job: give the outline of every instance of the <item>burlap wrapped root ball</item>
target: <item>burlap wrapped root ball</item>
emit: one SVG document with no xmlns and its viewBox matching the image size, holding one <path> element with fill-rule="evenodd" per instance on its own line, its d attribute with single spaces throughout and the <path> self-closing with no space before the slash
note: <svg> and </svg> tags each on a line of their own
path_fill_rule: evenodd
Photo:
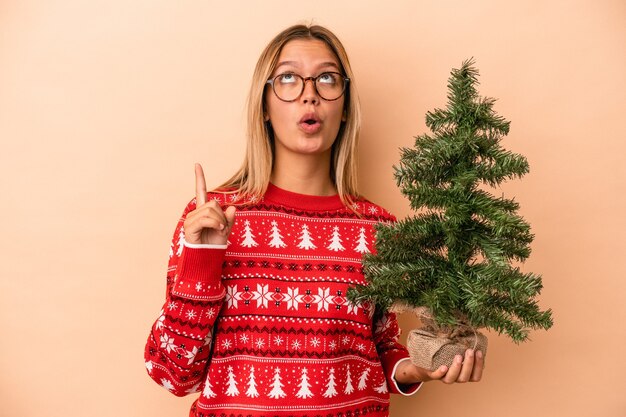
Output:
<svg viewBox="0 0 626 417">
<path fill-rule="evenodd" d="M 466 349 L 471 349 L 482 352 L 483 358 L 486 358 L 488 341 L 486 336 L 469 325 L 462 323 L 458 326 L 453 328 L 444 328 L 437 324 L 428 310 L 424 308 L 412 309 L 424 326 L 419 329 L 411 330 L 407 337 L 407 347 L 412 363 L 420 367 L 433 371 L 444 365 L 450 368 L 456 355 L 464 357 Z"/>
</svg>

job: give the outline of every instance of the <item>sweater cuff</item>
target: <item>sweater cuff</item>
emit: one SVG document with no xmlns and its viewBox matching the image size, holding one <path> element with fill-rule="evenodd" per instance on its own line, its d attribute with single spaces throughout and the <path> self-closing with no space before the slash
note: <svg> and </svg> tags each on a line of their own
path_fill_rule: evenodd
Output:
<svg viewBox="0 0 626 417">
<path fill-rule="evenodd" d="M 198 249 L 196 248 L 217 249 L 225 249 L 227 248 L 227 244 L 222 244 L 224 245 L 218 244 L 198 244 L 190 243 L 183 239 L 183 243 L 184 247 Z"/>
<path fill-rule="evenodd" d="M 221 279 L 222 265 L 225 254 L 225 249 L 216 249 L 194 248 L 185 246 L 178 262 L 177 273 L 178 277 L 190 281 L 198 281 L 210 283 L 219 283 Z"/>
<path fill-rule="evenodd" d="M 221 281 L 223 260 L 226 252 L 225 245 L 212 245 L 215 246 L 224 246 L 220 248 L 194 248 L 185 243 L 181 256 L 178 262 L 176 276 L 174 285 L 172 289 L 172 293 L 178 296 L 198 300 L 216 300 L 222 298 L 225 293 L 225 289 Z"/>
<path fill-rule="evenodd" d="M 387 351 L 382 358 L 383 365 L 385 370 L 390 370 L 387 374 L 387 382 L 390 393 L 401 394 L 405 396 L 409 396 L 415 394 L 422 386 L 423 382 L 419 382 L 412 384 L 399 384 L 394 377 L 398 366 L 402 361 L 411 359 L 407 355 L 406 351 L 400 350 L 395 350 Z"/>
<path fill-rule="evenodd" d="M 398 361 L 393 368 L 392 372 L 391 377 L 393 384 L 392 392 L 396 392 L 405 396 L 410 396 L 416 393 L 422 386 L 423 382 L 419 382 L 412 384 L 401 384 L 396 381 L 394 377 L 398 366 L 402 362 L 408 360 L 410 361 L 410 358 L 403 358 Z"/>
</svg>

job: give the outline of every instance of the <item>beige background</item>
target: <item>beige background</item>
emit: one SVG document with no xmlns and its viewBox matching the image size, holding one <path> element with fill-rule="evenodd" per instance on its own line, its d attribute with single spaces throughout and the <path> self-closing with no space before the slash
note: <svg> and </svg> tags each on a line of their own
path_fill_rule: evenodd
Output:
<svg viewBox="0 0 626 417">
<path fill-rule="evenodd" d="M 448 1 L 242 2 L 135 0 L 4 0 L 0 2 L 1 277 L 0 284 L 0 416 L 186 416 L 193 397 L 174 398 L 148 378 L 143 366 L 143 344 L 163 302 L 169 240 L 181 211 L 193 194 L 193 162 L 203 162 L 209 183 L 216 185 L 238 168 L 244 150 L 244 102 L 254 64 L 264 45 L 280 30 L 293 23 L 314 20 L 338 33 L 349 51 L 363 102 L 364 122 L 360 157 L 362 193 L 403 218 L 409 206 L 394 186 L 391 166 L 398 161 L 399 146 L 412 146 L 413 136 L 425 132 L 424 112 L 445 104 L 445 87 L 450 69 L 473 55 L 481 72 L 481 94 L 498 98 L 496 110 L 513 123 L 503 146 L 527 156 L 532 170 L 524 179 L 507 183 L 501 191 L 517 199 L 536 236 L 531 257 L 522 268 L 544 275 L 540 306 L 554 308 L 555 327 L 532 333 L 533 342 L 519 345 L 492 333 L 486 371 L 482 383 L 449 386 L 433 381 L 412 398 L 393 398 L 392 416 L 626 416 L 626 388 L 625 218 L 626 1 Z M 415 322 L 404 316 L 400 322 L 407 331 Z"/>
</svg>

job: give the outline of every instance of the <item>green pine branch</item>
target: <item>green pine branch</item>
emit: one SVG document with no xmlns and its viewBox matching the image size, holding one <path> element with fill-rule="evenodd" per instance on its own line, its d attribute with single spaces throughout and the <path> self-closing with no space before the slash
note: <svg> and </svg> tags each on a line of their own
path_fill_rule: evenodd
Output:
<svg viewBox="0 0 626 417">
<path fill-rule="evenodd" d="M 519 204 L 510 198 L 496 197 L 479 187 L 485 185 L 496 187 L 508 179 L 520 178 L 529 171 L 526 157 L 503 149 L 500 145 L 501 138 L 508 134 L 510 123 L 493 111 L 494 99 L 480 97 L 477 90 L 479 72 L 471 59 L 452 71 L 448 84 L 448 102 L 445 108 L 427 112 L 426 124 L 432 133 L 417 136 L 413 148 L 402 148 L 400 162 L 394 169 L 396 183 L 414 211 L 423 211 L 392 224 L 376 225 L 376 253 L 364 256 L 364 272 L 369 284 L 351 289 L 348 297 L 355 302 L 369 300 L 385 309 L 397 302 L 414 307 L 425 306 L 429 308 L 440 325 L 453 326 L 462 319 L 477 327 L 487 327 L 508 335 L 516 342 L 527 340 L 530 329 L 549 329 L 552 325 L 551 310 L 541 311 L 535 300 L 542 288 L 541 276 L 522 272 L 510 263 L 526 260 L 530 254 L 530 244 L 534 237 L 530 231 L 530 225 L 518 214 Z"/>
</svg>

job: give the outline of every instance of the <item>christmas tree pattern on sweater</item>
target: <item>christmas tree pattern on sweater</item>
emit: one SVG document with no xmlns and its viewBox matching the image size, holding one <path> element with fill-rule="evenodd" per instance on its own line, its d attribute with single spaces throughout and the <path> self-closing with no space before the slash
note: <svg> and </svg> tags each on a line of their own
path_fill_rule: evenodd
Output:
<svg viewBox="0 0 626 417">
<path fill-rule="evenodd" d="M 167 278 L 167 298 L 162 312 L 154 325 L 146 346 L 146 366 L 151 377 L 168 391 L 180 396 L 199 391 L 201 395 L 192 407 L 192 416 L 216 416 L 236 410 L 249 417 L 300 415 L 340 416 L 348 412 L 379 416 L 388 416 L 389 392 L 400 392 L 390 376 L 396 363 L 409 355 L 398 342 L 399 330 L 394 315 L 374 312 L 371 305 L 354 305 L 345 298 L 348 286 L 364 282 L 361 260 L 363 254 L 374 249 L 374 224 L 395 220 L 386 211 L 366 200 L 358 200 L 350 210 L 337 198 L 304 196 L 270 186 L 265 197 L 255 204 L 239 207 L 227 249 L 186 247 L 180 237 L 185 215 L 196 207 L 194 201 L 189 204 L 179 222 L 172 241 Z M 233 199 L 227 194 L 209 194 L 224 207 Z"/>
</svg>

